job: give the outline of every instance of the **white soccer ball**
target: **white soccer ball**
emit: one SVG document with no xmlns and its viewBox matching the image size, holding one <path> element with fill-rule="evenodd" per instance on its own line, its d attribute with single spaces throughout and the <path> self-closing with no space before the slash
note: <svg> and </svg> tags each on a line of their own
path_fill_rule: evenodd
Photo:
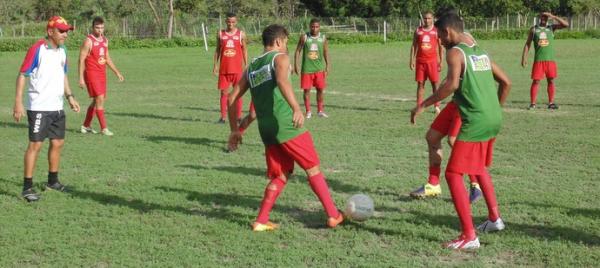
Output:
<svg viewBox="0 0 600 268">
<path fill-rule="evenodd" d="M 359 221 L 364 221 L 373 215 L 374 211 L 374 203 L 372 199 L 368 196 L 364 194 L 357 194 L 350 197 L 347 202 L 345 209 L 345 213 L 344 213 L 346 217 L 352 220 Z"/>
</svg>

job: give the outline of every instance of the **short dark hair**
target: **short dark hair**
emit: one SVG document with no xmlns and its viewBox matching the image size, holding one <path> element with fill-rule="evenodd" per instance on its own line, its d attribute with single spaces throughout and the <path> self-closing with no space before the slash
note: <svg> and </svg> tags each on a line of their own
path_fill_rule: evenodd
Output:
<svg viewBox="0 0 600 268">
<path fill-rule="evenodd" d="M 309 23 L 309 24 L 318 23 L 320 24 L 320 19 L 316 18 L 312 18 Z"/>
<path fill-rule="evenodd" d="M 287 30 L 284 26 L 277 24 L 271 24 L 264 29 L 262 33 L 262 42 L 264 46 L 266 46 L 273 45 L 276 39 L 279 38 L 287 38 L 289 34 Z"/>
<path fill-rule="evenodd" d="M 448 13 L 443 13 L 437 20 L 434 24 L 436 28 L 440 29 L 451 28 L 459 32 L 463 32 L 464 30 L 464 25 L 463 21 L 460 17 L 456 12 L 446 12 Z"/>
<path fill-rule="evenodd" d="M 422 12 L 423 17 L 424 16 L 428 14 L 432 15 L 432 16 L 436 15 L 432 12 L 434 11 L 429 10 L 425 10 L 427 11 Z"/>
<path fill-rule="evenodd" d="M 99 17 L 95 17 L 92 21 L 92 27 L 93 27 L 100 24 L 104 24 L 104 20 L 103 18 L 98 16 Z"/>
<path fill-rule="evenodd" d="M 229 12 L 227 13 L 226 14 L 226 18 L 231 18 L 236 17 L 236 14 L 233 12 Z"/>
</svg>

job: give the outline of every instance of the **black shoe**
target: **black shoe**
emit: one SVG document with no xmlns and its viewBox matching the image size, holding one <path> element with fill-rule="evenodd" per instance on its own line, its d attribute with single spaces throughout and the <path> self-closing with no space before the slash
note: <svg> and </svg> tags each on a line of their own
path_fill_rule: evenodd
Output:
<svg viewBox="0 0 600 268">
<path fill-rule="evenodd" d="M 55 183 L 51 185 L 47 184 L 45 184 L 45 190 L 53 190 L 62 192 L 66 192 L 66 189 L 64 185 L 59 182 L 55 182 Z"/>
<path fill-rule="evenodd" d="M 31 188 L 28 189 L 23 191 L 21 195 L 27 202 L 34 202 L 39 200 L 40 198 L 40 196 Z"/>
<path fill-rule="evenodd" d="M 536 104 L 530 104 L 528 108 L 528 110 L 532 110 L 536 109 Z"/>
<path fill-rule="evenodd" d="M 551 103 L 549 104 L 548 105 L 548 109 L 553 110 L 557 110 L 559 108 L 558 105 L 554 104 L 556 103 Z"/>
<path fill-rule="evenodd" d="M 217 122 L 219 124 L 225 124 L 226 122 L 224 118 L 220 118 Z"/>
</svg>

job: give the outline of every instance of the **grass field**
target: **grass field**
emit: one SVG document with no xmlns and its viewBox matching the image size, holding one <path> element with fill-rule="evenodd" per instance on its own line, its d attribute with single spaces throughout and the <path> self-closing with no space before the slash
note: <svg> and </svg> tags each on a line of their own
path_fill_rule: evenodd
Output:
<svg viewBox="0 0 600 268">
<path fill-rule="evenodd" d="M 291 180 L 274 209 L 272 220 L 283 225 L 274 233 L 253 233 L 248 229 L 256 214 L 266 182 L 263 148 L 255 125 L 248 131 L 242 148 L 237 153 L 224 153 L 229 128 L 215 123 L 218 118 L 218 95 L 215 78 L 211 76 L 212 54 L 197 48 L 129 50 L 114 50 L 110 54 L 127 79 L 120 85 L 110 73 L 106 120 L 115 137 L 76 134 L 85 115 L 68 112 L 68 132 L 61 165 L 61 180 L 73 188 L 70 193 L 43 192 L 41 202 L 28 204 L 19 197 L 22 185 L 22 158 L 27 142 L 27 125 L 13 122 L 14 80 L 25 52 L 0 54 L 0 152 L 0 267 L 51 266 L 117 267 L 122 266 L 235 266 L 319 266 L 355 267 L 360 266 L 570 266 L 597 266 L 600 261 L 600 135 L 600 81 L 597 74 L 600 40 L 557 40 L 559 74 L 556 99 L 561 109 L 554 111 L 545 110 L 545 82 L 540 89 L 540 109 L 528 111 L 530 68 L 523 69 L 518 65 L 523 41 L 486 41 L 480 43 L 513 79 L 513 88 L 505 112 L 504 126 L 498 139 L 491 172 L 507 229 L 499 234 L 480 234 L 482 248 L 474 252 L 454 252 L 440 248 L 441 243 L 458 235 L 458 221 L 444 182 L 442 199 L 414 201 L 407 194 L 426 180 L 427 155 L 424 135 L 434 115 L 430 112 L 423 114 L 415 127 L 409 124 L 409 111 L 414 105 L 414 75 L 408 68 L 409 43 L 346 45 L 331 46 L 333 65 L 326 97 L 327 119 L 313 118 L 306 122 L 314 137 L 333 196 L 340 208 L 353 193 L 366 193 L 375 200 L 377 215 L 365 223 L 350 223 L 332 231 L 324 228 L 326 217 L 301 172 Z M 76 51 L 70 51 L 70 82 L 82 106 L 88 106 L 87 94 L 76 86 Z M 38 190 L 46 179 L 45 148 L 38 162 L 34 182 Z M 488 213 L 482 200 L 473 206 L 475 224 L 483 221 Z M 259 47 L 252 47 L 249 54 L 258 55 Z M 293 76 L 293 85 L 298 88 L 298 78 Z"/>
</svg>

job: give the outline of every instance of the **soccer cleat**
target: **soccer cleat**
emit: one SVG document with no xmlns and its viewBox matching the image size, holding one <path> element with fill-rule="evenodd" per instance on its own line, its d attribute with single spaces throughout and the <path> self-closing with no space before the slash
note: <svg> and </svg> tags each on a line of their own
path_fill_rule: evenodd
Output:
<svg viewBox="0 0 600 268">
<path fill-rule="evenodd" d="M 318 112 L 318 117 L 324 118 L 328 118 L 329 117 L 325 112 L 321 111 L 322 112 Z"/>
<path fill-rule="evenodd" d="M 471 183 L 470 186 L 470 194 L 469 199 L 471 204 L 479 200 L 482 196 L 482 191 L 478 183 Z"/>
<path fill-rule="evenodd" d="M 224 118 L 219 118 L 219 120 L 215 123 L 220 124 L 225 124 L 226 122 Z"/>
<path fill-rule="evenodd" d="M 480 243 L 478 237 L 475 237 L 475 238 L 471 240 L 467 240 L 467 238 L 462 235 L 456 239 L 443 244 L 444 249 L 445 248 L 452 249 L 476 249 L 480 247 Z"/>
<path fill-rule="evenodd" d="M 40 198 L 40 196 L 31 188 L 24 190 L 21 194 L 22 197 L 28 202 L 34 202 L 39 200 Z"/>
<path fill-rule="evenodd" d="M 312 114 L 311 111 L 307 111 L 309 112 L 306 112 L 306 119 L 308 119 L 312 118 Z"/>
<path fill-rule="evenodd" d="M 432 185 L 428 183 L 410 193 L 410 196 L 414 198 L 418 198 L 435 197 L 439 195 L 441 195 L 441 185 Z"/>
<path fill-rule="evenodd" d="M 112 136 L 115 134 L 112 132 L 107 128 L 105 128 L 101 130 L 101 134 L 107 136 Z"/>
<path fill-rule="evenodd" d="M 535 110 L 536 108 L 536 104 L 530 104 L 528 108 L 528 110 Z"/>
<path fill-rule="evenodd" d="M 435 115 L 439 115 L 441 112 L 440 107 L 439 106 L 435 106 L 434 111 Z"/>
<path fill-rule="evenodd" d="M 557 110 L 559 108 L 557 104 L 553 103 L 549 103 L 548 105 L 548 109 L 551 110 Z"/>
<path fill-rule="evenodd" d="M 80 131 L 80 133 L 85 134 L 91 133 L 92 134 L 97 134 L 97 131 L 96 131 L 90 127 L 81 126 Z"/>
<path fill-rule="evenodd" d="M 477 230 L 483 232 L 489 232 L 500 231 L 504 229 L 505 229 L 505 225 L 502 219 L 500 218 L 499 218 L 494 222 L 490 221 L 489 219 L 484 222 L 477 227 Z"/>
<path fill-rule="evenodd" d="M 330 228 L 334 228 L 336 227 L 344 221 L 344 216 L 342 212 L 339 212 L 339 216 L 337 217 L 329 217 L 327 221 L 327 226 Z"/>
<path fill-rule="evenodd" d="M 273 231 L 279 227 L 279 225 L 269 221 L 265 223 L 264 224 L 256 222 L 255 221 L 252 225 L 252 231 L 258 232 L 269 231 Z"/>
<path fill-rule="evenodd" d="M 51 184 L 45 184 L 45 190 L 53 190 L 61 192 L 66 192 L 66 189 L 64 185 L 59 182 L 54 182 L 56 183 L 49 185 Z"/>
</svg>

